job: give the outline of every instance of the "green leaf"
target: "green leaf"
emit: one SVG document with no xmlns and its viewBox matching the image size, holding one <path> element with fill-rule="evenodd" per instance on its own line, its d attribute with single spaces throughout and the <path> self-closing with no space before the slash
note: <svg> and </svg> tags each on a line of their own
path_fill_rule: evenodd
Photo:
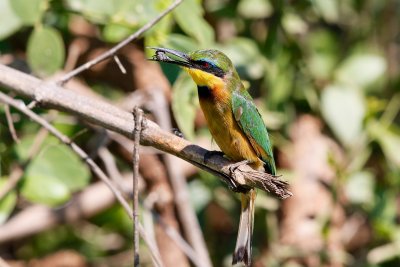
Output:
<svg viewBox="0 0 400 267">
<path fill-rule="evenodd" d="M 400 167 L 400 134 L 397 132 L 377 121 L 372 120 L 368 123 L 367 128 L 368 132 L 374 139 L 378 141 L 387 159 L 394 164 L 394 166 Z"/>
<path fill-rule="evenodd" d="M 309 48 L 310 54 L 307 65 L 310 70 L 311 74 L 318 79 L 328 79 L 332 76 L 334 68 L 337 66 L 339 52 L 338 45 L 337 37 L 330 32 L 325 30 L 317 30 L 319 31 L 312 32 L 307 40 Z"/>
<path fill-rule="evenodd" d="M 350 85 L 358 86 L 362 88 L 366 87 L 372 84 L 381 78 L 382 78 L 387 68 L 385 59 L 381 56 L 372 54 L 357 54 L 351 56 L 345 60 L 338 70 L 336 74 L 337 80 L 343 83 Z"/>
<path fill-rule="evenodd" d="M 265 75 L 265 66 L 267 63 L 265 59 L 261 54 L 255 42 L 247 38 L 235 38 L 229 42 L 229 44 L 219 47 L 217 47 L 227 54 L 234 64 L 237 70 L 241 75 L 245 75 L 245 78 L 258 79 Z"/>
<path fill-rule="evenodd" d="M 333 22 L 337 22 L 339 18 L 339 5 L 337 1 L 335 0 L 312 0 L 312 2 L 315 8 L 320 15 L 321 16 L 327 21 L 333 23 Z"/>
<path fill-rule="evenodd" d="M 87 17 L 94 22 L 100 23 L 104 23 L 109 21 L 110 16 L 115 12 L 113 1 L 107 1 L 87 0 L 67 0 L 66 2 L 68 7 L 75 11 L 82 13 Z"/>
<path fill-rule="evenodd" d="M 32 202 L 37 203 L 45 204 L 51 206 L 56 206 L 68 201 L 71 195 L 66 185 L 58 180 L 53 178 L 46 175 L 36 175 L 33 173 L 28 173 L 25 178 L 21 191 L 22 195 L 28 200 Z"/>
<path fill-rule="evenodd" d="M 345 186 L 345 192 L 347 197 L 352 203 L 359 204 L 374 204 L 374 176 L 369 172 L 365 171 L 361 171 L 353 174 L 349 177 Z"/>
<path fill-rule="evenodd" d="M 61 36 L 59 32 L 53 28 L 47 27 L 35 29 L 29 38 L 28 43 L 27 52 L 28 58 L 28 62 L 30 66 L 34 72 L 41 76 L 48 76 L 52 74 L 61 69 L 64 63 L 65 50 L 63 41 Z"/>
<path fill-rule="evenodd" d="M 185 0 L 181 5 L 177 7 L 173 13 L 176 20 L 180 28 L 188 35 L 194 38 L 199 42 L 201 46 L 207 47 L 214 43 L 214 32 L 211 26 L 207 23 L 203 17 L 204 10 L 203 9 L 200 2 L 195 0 Z"/>
<path fill-rule="evenodd" d="M 167 15 L 167 16 L 157 23 L 150 31 L 146 33 L 145 38 L 145 46 L 148 47 L 157 47 L 166 42 L 164 41 L 169 38 L 167 37 L 170 35 L 173 23 L 173 18 L 171 15 Z M 155 51 L 150 51 L 153 53 Z"/>
<path fill-rule="evenodd" d="M 273 8 L 271 4 L 268 0 L 241 0 L 238 5 L 238 13 L 245 18 L 252 19 L 259 19 L 268 17 L 272 14 L 273 10 Z"/>
<path fill-rule="evenodd" d="M 282 25 L 287 32 L 291 34 L 298 34 L 296 35 L 302 34 L 306 34 L 308 29 L 308 26 L 306 22 L 298 15 L 294 13 L 285 13 L 282 19 Z"/>
<path fill-rule="evenodd" d="M 127 37 L 131 34 L 132 34 L 132 28 L 123 25 L 111 23 L 109 24 L 108 24 L 103 28 L 102 35 L 105 41 L 113 43 L 119 42 Z"/>
<path fill-rule="evenodd" d="M 22 195 L 31 201 L 51 205 L 56 205 L 65 202 L 73 192 L 83 188 L 89 183 L 90 175 L 88 168 L 70 148 L 63 144 L 60 144 L 58 140 L 53 137 L 48 137 L 44 142 L 40 151 L 32 160 L 27 167 L 24 176 L 24 182 L 21 189 Z M 33 142 L 33 138 L 24 138 L 17 146 L 16 151 L 19 158 L 26 159 L 27 153 Z"/>
<path fill-rule="evenodd" d="M 16 204 L 17 198 L 17 196 L 14 189 L 7 194 L 4 198 L 0 199 L 0 225 L 4 223 L 9 216 L 13 210 Z M 0 180 L 0 189 L 7 182 L 7 178 L 5 177 L 1 177 Z"/>
<path fill-rule="evenodd" d="M 185 51 L 187 52 L 194 51 L 199 48 L 198 47 L 195 40 L 193 38 L 180 34 L 169 34 L 165 42 L 165 43 L 162 44 L 163 46 L 181 51 Z"/>
<path fill-rule="evenodd" d="M 199 180 L 195 180 L 189 183 L 189 192 L 191 203 L 197 213 L 201 212 L 212 199 L 212 195 L 209 188 L 202 182 Z"/>
<path fill-rule="evenodd" d="M 196 112 L 199 106 L 198 99 L 196 91 L 196 87 L 194 83 L 190 77 L 185 73 L 181 73 L 176 81 L 173 86 L 172 110 L 177 123 L 179 127 L 186 139 L 193 140 L 194 136 L 194 123 Z"/>
<path fill-rule="evenodd" d="M 30 1 L 22 0 L 11 0 L 11 5 L 16 15 L 18 15 L 22 22 L 26 25 L 33 25 L 40 20 L 43 14 L 46 9 L 48 4 L 48 0 L 28 0 Z"/>
<path fill-rule="evenodd" d="M 1 24 L 0 31 L 0 40 L 6 39 L 6 38 L 14 33 L 19 30 L 22 26 L 22 22 L 20 18 L 16 15 L 11 6 L 10 1 L 12 2 L 14 0 L 0 0 L 0 26 Z"/>
<path fill-rule="evenodd" d="M 330 127 L 344 145 L 351 145 L 360 136 L 362 129 L 362 124 L 365 114 L 365 103 L 363 97 L 359 91 L 355 89 L 343 86 L 334 85 L 330 85 L 323 90 L 321 103 L 322 115 Z"/>
</svg>

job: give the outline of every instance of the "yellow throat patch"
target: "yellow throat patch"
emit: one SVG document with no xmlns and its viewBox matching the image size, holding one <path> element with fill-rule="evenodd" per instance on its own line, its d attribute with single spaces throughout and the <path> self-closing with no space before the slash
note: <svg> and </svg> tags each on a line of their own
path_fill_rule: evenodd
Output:
<svg viewBox="0 0 400 267">
<path fill-rule="evenodd" d="M 214 75 L 198 69 L 184 68 L 191 76 L 195 83 L 199 86 L 206 86 L 210 88 L 214 88 L 223 86 L 224 84 L 223 80 L 220 78 Z"/>
</svg>

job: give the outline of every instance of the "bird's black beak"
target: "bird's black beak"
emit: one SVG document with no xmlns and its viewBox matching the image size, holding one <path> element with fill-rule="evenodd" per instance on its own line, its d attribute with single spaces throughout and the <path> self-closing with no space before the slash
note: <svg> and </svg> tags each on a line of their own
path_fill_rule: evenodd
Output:
<svg viewBox="0 0 400 267">
<path fill-rule="evenodd" d="M 153 49 L 155 50 L 155 54 L 150 60 L 169 63 L 189 68 L 193 66 L 191 62 L 190 57 L 186 54 L 182 52 L 176 50 L 165 48 L 149 47 L 147 48 Z"/>
</svg>

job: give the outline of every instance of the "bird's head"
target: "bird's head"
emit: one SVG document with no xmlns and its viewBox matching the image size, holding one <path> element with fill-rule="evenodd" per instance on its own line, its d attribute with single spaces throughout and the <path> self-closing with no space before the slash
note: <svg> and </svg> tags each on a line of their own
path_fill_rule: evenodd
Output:
<svg viewBox="0 0 400 267">
<path fill-rule="evenodd" d="M 232 63 L 230 59 L 223 53 L 217 50 L 200 50 L 188 53 L 184 53 L 176 50 L 164 48 L 153 48 L 156 52 L 151 60 L 169 63 L 181 66 L 190 74 L 197 85 L 211 87 L 223 83 L 226 79 L 237 75 Z"/>
</svg>

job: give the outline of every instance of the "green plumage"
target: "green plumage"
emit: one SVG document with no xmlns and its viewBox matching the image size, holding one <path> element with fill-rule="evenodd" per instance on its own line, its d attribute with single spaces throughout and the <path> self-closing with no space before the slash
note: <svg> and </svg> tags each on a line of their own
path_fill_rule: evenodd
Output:
<svg viewBox="0 0 400 267">
<path fill-rule="evenodd" d="M 240 127 L 246 134 L 247 138 L 252 139 L 262 148 L 267 156 L 260 154 L 259 156 L 263 161 L 265 163 L 266 171 L 273 175 L 277 174 L 276 173 L 276 169 L 270 142 L 267 130 L 261 116 L 256 107 L 251 97 L 246 90 L 237 90 L 232 93 L 232 108 L 235 113 L 235 117 Z M 258 148 L 253 148 L 256 150 Z"/>
</svg>

